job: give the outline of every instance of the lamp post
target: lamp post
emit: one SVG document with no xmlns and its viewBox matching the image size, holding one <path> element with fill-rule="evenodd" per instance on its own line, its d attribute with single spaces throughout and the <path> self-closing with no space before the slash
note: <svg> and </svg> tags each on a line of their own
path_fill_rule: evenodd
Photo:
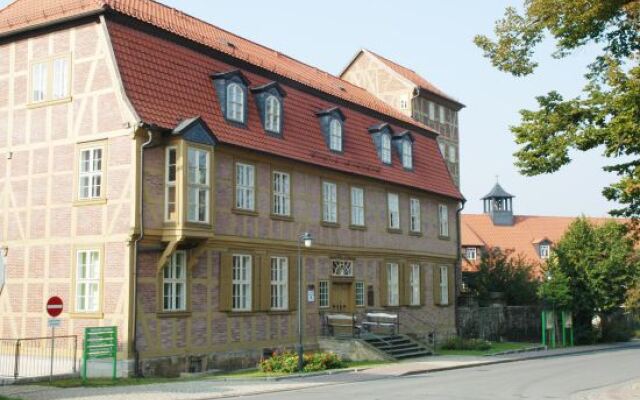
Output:
<svg viewBox="0 0 640 400">
<path fill-rule="evenodd" d="M 302 274 L 302 259 L 301 252 L 303 243 L 305 248 L 311 247 L 313 239 L 311 234 L 309 232 L 305 232 L 298 237 L 297 271 L 298 283 L 298 300 L 297 309 L 298 331 L 298 342 L 297 346 L 298 362 L 298 370 L 301 372 L 304 366 L 304 361 L 303 356 L 304 352 L 303 343 L 303 302 L 302 297 L 303 293 L 302 286 L 303 281 Z"/>
</svg>

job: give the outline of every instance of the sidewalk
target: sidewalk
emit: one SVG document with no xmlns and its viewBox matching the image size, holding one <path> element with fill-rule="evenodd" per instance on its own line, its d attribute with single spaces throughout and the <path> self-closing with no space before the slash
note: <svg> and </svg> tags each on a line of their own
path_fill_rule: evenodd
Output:
<svg viewBox="0 0 640 400">
<path fill-rule="evenodd" d="M 262 393 L 283 391 L 380 379 L 485 365 L 576 354 L 582 354 L 600 351 L 612 351 L 634 347 L 640 347 L 640 341 L 620 344 L 587 346 L 564 349 L 549 350 L 500 356 L 433 356 L 409 360 L 397 363 L 338 373 L 305 377 L 295 377 L 274 379 L 254 378 L 226 380 L 214 377 L 201 380 L 144 385 L 97 388 L 81 388 L 63 389 L 32 385 L 18 385 L 0 386 L 0 395 L 18 397 L 24 400 L 59 400 L 68 399 L 79 400 L 83 399 L 100 400 L 170 400 L 195 400 L 242 396 Z M 637 390 L 637 385 L 630 389 L 623 390 Z"/>
</svg>

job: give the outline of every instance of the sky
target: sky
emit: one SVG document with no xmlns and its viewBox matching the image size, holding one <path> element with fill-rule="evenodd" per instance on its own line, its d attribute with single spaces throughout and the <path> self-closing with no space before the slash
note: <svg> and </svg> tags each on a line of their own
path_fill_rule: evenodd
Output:
<svg viewBox="0 0 640 400">
<path fill-rule="evenodd" d="M 473 213 L 482 212 L 481 197 L 491 190 L 498 176 L 501 185 L 514 196 L 514 210 L 517 214 L 574 216 L 578 215 L 603 216 L 616 205 L 601 197 L 602 188 L 614 181 L 616 177 L 601 171 L 607 162 L 598 151 L 572 154 L 573 162 L 555 174 L 530 177 L 520 175 L 514 165 L 513 153 L 517 150 L 508 126 L 519 123 L 519 110 L 524 108 L 535 109 L 535 97 L 556 89 L 566 97 L 578 96 L 585 83 L 583 75 L 598 51 L 593 47 L 581 49 L 561 60 L 552 59 L 553 43 L 549 40 L 540 46 L 536 57 L 540 64 L 534 75 L 518 79 L 494 69 L 471 40 L 478 33 L 491 34 L 495 22 L 509 5 L 521 7 L 522 0 L 494 0 L 488 1 L 466 0 L 449 1 L 435 0 L 326 0 L 319 2 L 292 0 L 277 0 L 263 1 L 161 0 L 166 4 L 244 37 L 334 74 L 339 74 L 359 49 L 367 48 L 412 69 L 467 106 L 459 113 L 460 131 L 461 189 L 467 200 L 464 212 Z M 8 0 L 0 0 L 0 7 L 9 4 Z"/>
</svg>

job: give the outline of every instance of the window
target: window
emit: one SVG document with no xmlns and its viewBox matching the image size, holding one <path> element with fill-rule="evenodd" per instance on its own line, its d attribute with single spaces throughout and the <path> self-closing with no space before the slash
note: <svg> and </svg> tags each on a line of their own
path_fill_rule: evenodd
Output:
<svg viewBox="0 0 640 400">
<path fill-rule="evenodd" d="M 439 282 L 440 290 L 440 305 L 447 305 L 449 304 L 448 271 L 448 266 L 440 266 L 440 284 Z"/>
<path fill-rule="evenodd" d="M 335 183 L 327 182 L 323 182 L 323 221 L 330 223 L 337 223 L 337 187 Z"/>
<path fill-rule="evenodd" d="M 68 56 L 63 56 L 54 58 L 44 61 L 36 62 L 31 65 L 31 90 L 30 101 L 34 103 L 46 101 L 64 99 L 70 96 L 69 86 L 70 64 L 70 60 Z"/>
<path fill-rule="evenodd" d="M 96 148 L 92 148 L 82 149 L 80 153 L 79 178 L 79 189 L 78 198 L 81 200 L 100 199 L 102 195 L 102 160 L 103 150 L 100 146 Z"/>
<path fill-rule="evenodd" d="M 255 208 L 255 167 L 252 165 L 240 163 L 236 163 L 236 209 L 249 210 L 253 211 Z"/>
<path fill-rule="evenodd" d="M 280 101 L 277 97 L 273 95 L 269 95 L 266 99 L 265 104 L 265 130 L 276 133 L 280 133 L 281 121 L 281 105 Z"/>
<path fill-rule="evenodd" d="M 330 144 L 330 150 L 342 152 L 342 125 L 337 118 L 333 118 L 330 122 L 329 132 Z"/>
<path fill-rule="evenodd" d="M 448 237 L 449 235 L 449 229 L 448 218 L 449 220 L 448 211 L 448 207 L 442 204 L 438 206 L 439 214 L 439 235 L 442 237 Z"/>
<path fill-rule="evenodd" d="M 548 244 L 540 244 L 539 247 L 539 254 L 541 259 L 548 259 L 550 255 L 550 245 Z"/>
<path fill-rule="evenodd" d="M 475 247 L 467 247 L 465 250 L 465 257 L 466 259 L 471 261 L 475 261 L 477 257 L 477 248 Z"/>
<path fill-rule="evenodd" d="M 252 256 L 248 255 L 234 255 L 233 258 L 232 285 L 232 310 L 237 311 L 251 311 L 251 294 L 252 262 Z"/>
<path fill-rule="evenodd" d="M 187 216 L 189 222 L 209 223 L 209 218 L 210 185 L 209 180 L 209 152 L 207 151 L 194 148 L 188 148 L 188 209 Z"/>
<path fill-rule="evenodd" d="M 182 311 L 186 310 L 186 292 L 187 288 L 186 271 L 186 251 L 175 251 L 163 269 L 163 311 Z"/>
<path fill-rule="evenodd" d="M 230 120 L 243 123 L 244 121 L 244 112 L 245 108 L 244 103 L 244 91 L 240 84 L 236 83 L 231 83 L 226 87 L 227 95 L 226 118 Z"/>
<path fill-rule="evenodd" d="M 404 168 L 407 169 L 413 169 L 412 146 L 413 148 L 412 143 L 409 139 L 405 139 L 402 143 L 402 163 Z"/>
<path fill-rule="evenodd" d="M 456 161 L 456 148 L 455 146 L 450 144 L 449 146 L 448 153 L 448 158 L 450 162 L 455 163 Z"/>
<path fill-rule="evenodd" d="M 421 213 L 420 200 L 416 198 L 410 198 L 410 230 L 413 232 L 421 232 Z"/>
<path fill-rule="evenodd" d="M 428 102 L 429 110 L 429 118 L 430 120 L 435 121 L 435 104 L 432 102 Z"/>
<path fill-rule="evenodd" d="M 400 224 L 399 203 L 399 198 L 398 194 L 392 193 L 388 193 L 388 227 L 391 229 L 400 229 Z"/>
<path fill-rule="evenodd" d="M 399 271 L 397 263 L 388 263 L 386 267 L 387 269 L 387 295 L 388 293 L 387 305 L 392 306 L 399 306 Z"/>
<path fill-rule="evenodd" d="M 364 189 L 357 187 L 351 187 L 351 224 L 355 226 L 365 226 L 364 203 Z"/>
<path fill-rule="evenodd" d="M 405 99 L 400 99 L 399 105 L 401 110 L 406 110 L 408 107 L 408 101 Z"/>
<path fill-rule="evenodd" d="M 332 275 L 340 277 L 353 277 L 353 262 L 349 260 L 334 260 L 332 263 Z"/>
<path fill-rule="evenodd" d="M 440 151 L 444 159 L 445 156 L 446 158 L 446 144 L 444 142 L 440 142 L 438 143 L 439 145 Z"/>
<path fill-rule="evenodd" d="M 420 278 L 420 264 L 412 264 L 410 267 L 410 291 L 411 289 L 410 298 L 410 305 L 414 306 L 419 305 L 421 300 L 420 297 L 420 289 L 421 285 Z"/>
<path fill-rule="evenodd" d="M 355 303 L 356 307 L 364 307 L 365 305 L 365 289 L 364 282 L 360 281 L 356 281 L 358 282 L 355 282 Z"/>
<path fill-rule="evenodd" d="M 97 250 L 77 250 L 75 308 L 76 312 L 98 312 L 100 303 L 100 252 Z"/>
<path fill-rule="evenodd" d="M 381 144 L 381 158 L 383 163 L 390 164 L 391 162 L 391 136 L 388 134 L 383 134 L 381 138 L 382 143 Z"/>
<path fill-rule="evenodd" d="M 271 310 L 288 310 L 288 257 L 271 257 Z"/>
<path fill-rule="evenodd" d="M 443 106 L 439 105 L 438 107 L 439 113 L 439 121 L 440 123 L 444 123 L 445 121 L 445 109 Z"/>
<path fill-rule="evenodd" d="M 329 307 L 329 282 L 327 281 L 320 281 L 319 284 L 318 297 L 319 303 L 319 307 L 323 308 L 328 307 Z"/>
<path fill-rule="evenodd" d="M 176 147 L 170 147 L 166 149 L 165 162 L 165 221 L 175 221 L 176 217 L 176 175 L 177 155 L 177 151 Z"/>
<path fill-rule="evenodd" d="M 273 174 L 273 196 L 272 211 L 274 215 L 283 216 L 290 216 L 290 175 L 284 172 L 274 171 Z"/>
</svg>

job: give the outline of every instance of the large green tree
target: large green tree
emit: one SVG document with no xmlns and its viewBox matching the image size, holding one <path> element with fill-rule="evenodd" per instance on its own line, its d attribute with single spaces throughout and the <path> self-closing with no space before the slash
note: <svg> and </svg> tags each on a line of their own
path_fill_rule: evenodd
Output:
<svg viewBox="0 0 640 400">
<path fill-rule="evenodd" d="M 582 333 L 588 332 L 592 317 L 598 315 L 604 322 L 625 303 L 628 289 L 640 274 L 640 263 L 634 246 L 635 242 L 630 236 L 626 225 L 610 221 L 602 225 L 592 225 L 584 216 L 574 222 L 554 248 L 548 266 L 548 276 L 541 288 L 540 293 L 546 303 L 555 307 L 571 309 L 576 317 L 576 323 Z"/>
<path fill-rule="evenodd" d="M 606 198 L 622 205 L 611 211 L 611 215 L 638 218 L 640 215 L 640 39 L 640 0 L 525 0 L 523 14 L 513 8 L 507 8 L 504 18 L 495 23 L 495 40 L 479 34 L 473 40 L 497 69 L 519 76 L 533 74 L 537 64 L 534 58 L 536 46 L 548 35 L 555 39 L 557 50 L 552 56 L 560 58 L 585 45 L 594 44 L 601 50 L 588 68 L 583 96 L 567 99 L 555 91 L 537 97 L 539 110 L 521 110 L 521 124 L 510 128 L 520 149 L 515 153 L 516 165 L 522 173 L 529 176 L 554 172 L 571 161 L 569 151 L 573 149 L 580 151 L 599 149 L 612 161 L 604 170 L 617 174 L 618 180 L 602 191 Z"/>
</svg>

